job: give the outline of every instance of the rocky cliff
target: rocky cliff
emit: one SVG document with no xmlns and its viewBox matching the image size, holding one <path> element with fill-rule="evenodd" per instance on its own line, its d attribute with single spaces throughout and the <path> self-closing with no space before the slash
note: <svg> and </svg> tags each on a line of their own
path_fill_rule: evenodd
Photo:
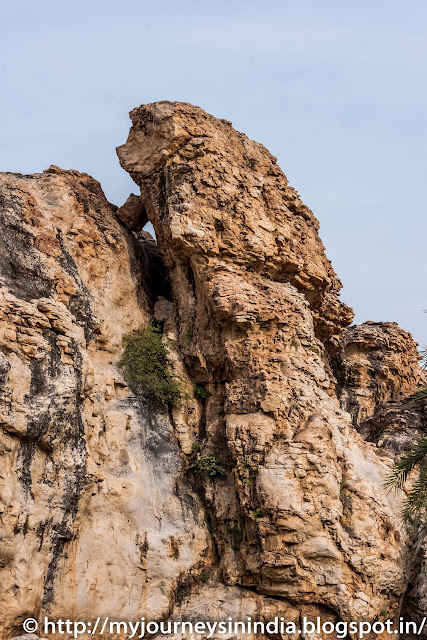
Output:
<svg viewBox="0 0 427 640">
<path fill-rule="evenodd" d="M 412 337 L 391 323 L 349 327 L 353 312 L 339 300 L 340 283 L 319 240 L 317 220 L 289 184 L 270 152 L 231 127 L 190 104 L 162 102 L 134 109 L 128 142 L 117 149 L 120 162 L 142 190 L 118 209 L 107 202 L 98 183 L 87 175 L 54 167 L 39 175 L 0 174 L 1 257 L 0 322 L 0 511 L 0 626 L 3 640 L 20 634 L 25 617 L 139 619 L 244 617 L 281 615 L 297 622 L 302 615 L 318 615 L 331 620 L 369 620 L 398 617 L 403 609 L 421 614 L 426 588 L 417 577 L 421 555 L 414 556 L 408 535 L 401 523 L 399 500 L 384 491 L 384 479 L 393 455 L 423 429 L 423 412 L 418 410 L 415 430 L 400 421 L 402 437 L 395 445 L 393 424 L 402 402 L 424 383 Z M 162 330 L 171 372 L 180 380 L 181 400 L 174 406 L 164 405 L 124 378 L 119 364 L 125 335 L 155 322 Z M 148 219 L 154 224 L 158 245 L 142 230 Z"/>
</svg>

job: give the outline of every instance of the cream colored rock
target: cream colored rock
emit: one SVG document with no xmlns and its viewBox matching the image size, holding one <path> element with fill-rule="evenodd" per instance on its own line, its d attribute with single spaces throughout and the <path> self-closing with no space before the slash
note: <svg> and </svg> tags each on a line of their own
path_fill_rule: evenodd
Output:
<svg viewBox="0 0 427 640">
<path fill-rule="evenodd" d="M 40 638 L 35 634 L 25 634 L 24 635 L 17 637 L 11 639 L 13 640 L 44 640 Z"/>
<path fill-rule="evenodd" d="M 141 197 L 153 226 L 170 276 L 180 352 L 193 382 L 208 391 L 201 428 L 203 454 L 216 456 L 227 471 L 225 477 L 203 479 L 205 500 L 225 582 L 229 585 L 249 586 L 264 595 L 278 597 L 299 607 L 314 603 L 325 606 L 343 619 L 375 619 L 384 608 L 397 614 L 407 582 L 405 537 L 400 528 L 399 504 L 383 490 L 387 466 L 354 430 L 348 415 L 340 409 L 328 361 L 341 331 L 351 321 L 351 311 L 338 299 L 340 284 L 323 250 L 314 216 L 288 184 L 276 161 L 264 148 L 198 108 L 185 103 L 163 102 L 139 107 L 131 112 L 132 126 L 127 143 L 118 148 L 119 161 L 141 187 Z M 210 407 L 223 407 L 219 416 Z M 190 330 L 192 342 L 183 340 Z"/>
<path fill-rule="evenodd" d="M 22 631 L 20 624 L 28 615 L 89 620 L 99 615 L 159 617 L 167 614 L 179 576 L 210 553 L 208 536 L 199 499 L 183 479 L 181 494 L 177 495 L 177 481 L 182 475 L 183 465 L 166 410 L 134 395 L 117 368 L 123 334 L 147 323 L 151 315 L 144 289 L 144 274 L 138 264 L 140 250 L 136 239 L 119 225 L 97 182 L 84 174 L 52 168 L 46 173 L 29 177 L 6 174 L 0 175 L 1 207 L 0 372 L 0 601 L 0 638 L 8 638 Z"/>
</svg>

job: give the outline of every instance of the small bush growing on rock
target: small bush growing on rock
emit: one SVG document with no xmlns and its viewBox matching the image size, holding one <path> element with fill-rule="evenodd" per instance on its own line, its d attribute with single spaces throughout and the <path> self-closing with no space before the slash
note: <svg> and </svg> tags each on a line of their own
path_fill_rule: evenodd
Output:
<svg viewBox="0 0 427 640">
<path fill-rule="evenodd" d="M 196 398 L 198 397 L 202 399 L 206 399 L 210 394 L 209 393 L 204 387 L 200 385 L 196 385 L 194 388 L 194 395 Z"/>
<path fill-rule="evenodd" d="M 203 570 L 200 575 L 200 578 L 201 582 L 206 583 L 209 581 L 210 576 L 210 572 L 206 570 Z"/>
<path fill-rule="evenodd" d="M 211 454 L 204 455 L 198 454 L 194 460 L 188 467 L 196 473 L 202 473 L 211 476 L 225 475 L 226 472 L 224 467 L 217 462 L 215 455 Z"/>
<path fill-rule="evenodd" d="M 123 340 L 124 350 L 119 366 L 123 371 L 124 376 L 127 382 L 139 386 L 148 395 L 156 398 L 166 404 L 177 404 L 181 396 L 179 381 L 171 374 L 168 368 L 166 348 L 162 340 L 161 328 L 149 324 L 145 329 L 132 332 L 126 335 Z"/>
<path fill-rule="evenodd" d="M 243 532 L 240 528 L 236 527 L 234 527 L 229 529 L 229 532 L 234 540 L 238 540 L 240 542 L 242 541 L 244 536 Z"/>
<path fill-rule="evenodd" d="M 232 548 L 234 551 L 238 551 L 242 542 L 244 537 L 244 533 L 241 529 L 237 527 L 229 528 L 229 532 L 231 536 L 233 542 L 232 543 Z"/>
<path fill-rule="evenodd" d="M 188 597 L 190 592 L 188 588 L 182 587 L 177 590 L 177 601 L 181 603 L 184 598 Z"/>
<path fill-rule="evenodd" d="M 244 457 L 243 457 L 239 460 L 239 464 L 242 469 L 246 469 L 250 467 L 250 462 Z"/>
<path fill-rule="evenodd" d="M 197 441 L 194 441 L 191 447 L 191 452 L 193 453 L 197 453 L 201 450 L 202 446 L 202 442 L 198 441 L 200 440 L 195 440 Z"/>
</svg>

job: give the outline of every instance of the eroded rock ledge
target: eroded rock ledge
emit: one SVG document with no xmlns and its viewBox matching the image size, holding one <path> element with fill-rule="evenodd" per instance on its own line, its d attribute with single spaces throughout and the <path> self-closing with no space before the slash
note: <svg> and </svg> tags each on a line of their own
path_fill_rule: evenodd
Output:
<svg viewBox="0 0 427 640">
<path fill-rule="evenodd" d="M 395 325 L 379 324 L 348 328 L 353 312 L 339 300 L 340 285 L 318 236 L 318 224 L 266 149 L 217 119 L 188 104 L 163 102 L 134 109 L 128 142 L 118 149 L 120 162 L 142 189 L 119 209 L 108 203 L 98 183 L 87 175 L 55 168 L 33 176 L 0 174 L 0 456 L 0 627 L 2 640 L 20 635 L 26 616 L 90 620 L 108 614 L 113 620 L 183 616 L 195 619 L 280 615 L 297 622 L 302 615 L 359 620 L 398 616 L 409 584 L 406 611 L 422 612 L 427 587 L 419 578 L 400 519 L 398 502 L 384 492 L 383 479 L 396 446 L 390 446 L 390 411 L 419 387 L 421 376 L 412 339 Z M 170 351 L 170 365 L 181 379 L 184 395 L 181 406 L 168 410 L 127 385 L 118 367 L 123 335 L 155 319 L 162 325 Z M 224 477 L 194 476 L 188 468 L 194 446 L 215 457 L 225 470 Z M 142 229 L 148 218 L 154 224 L 159 250 Z M 205 393 L 194 398 L 195 385 Z"/>
</svg>

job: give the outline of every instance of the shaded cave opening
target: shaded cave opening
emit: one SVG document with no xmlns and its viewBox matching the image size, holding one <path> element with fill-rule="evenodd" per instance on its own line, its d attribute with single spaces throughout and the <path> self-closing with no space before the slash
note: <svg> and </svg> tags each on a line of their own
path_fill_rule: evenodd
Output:
<svg viewBox="0 0 427 640">
<path fill-rule="evenodd" d="M 115 211 L 115 216 L 124 227 L 131 233 L 136 245 L 136 254 L 138 265 L 138 270 L 141 274 L 142 284 L 146 293 L 152 310 L 160 296 L 170 301 L 172 297 L 171 287 L 167 271 L 158 247 L 154 228 L 148 217 L 147 212 L 141 197 L 131 193 L 125 203 Z"/>
<path fill-rule="evenodd" d="M 134 231 L 133 234 L 139 247 L 145 287 L 153 308 L 160 296 L 172 301 L 172 293 L 171 286 L 167 270 L 157 244 L 155 234 L 150 232 L 151 223 L 147 223 L 140 231 Z"/>
</svg>

